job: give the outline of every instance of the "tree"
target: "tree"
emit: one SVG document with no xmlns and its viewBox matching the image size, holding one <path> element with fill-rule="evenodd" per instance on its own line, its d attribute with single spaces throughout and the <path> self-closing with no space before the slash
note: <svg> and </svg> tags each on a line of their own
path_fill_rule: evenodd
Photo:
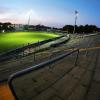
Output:
<svg viewBox="0 0 100 100">
<path fill-rule="evenodd" d="M 4 30 L 8 32 L 9 31 L 14 31 L 15 30 L 13 26 L 10 22 L 6 22 L 8 23 L 0 23 L 0 32 L 2 32 Z"/>
<path fill-rule="evenodd" d="M 88 25 L 88 24 L 84 26 L 82 25 L 78 26 L 74 26 L 77 27 L 76 28 L 75 32 L 78 33 L 82 34 L 85 33 L 89 33 L 87 34 L 92 33 L 100 30 L 99 29 L 97 26 L 93 25 Z M 69 33 L 73 33 L 74 28 L 75 27 L 71 25 L 66 25 L 61 29 L 64 31 L 68 31 Z"/>
<path fill-rule="evenodd" d="M 61 29 L 64 31 L 68 31 L 68 33 L 72 33 L 74 28 L 74 26 L 70 25 L 66 25 Z"/>
</svg>

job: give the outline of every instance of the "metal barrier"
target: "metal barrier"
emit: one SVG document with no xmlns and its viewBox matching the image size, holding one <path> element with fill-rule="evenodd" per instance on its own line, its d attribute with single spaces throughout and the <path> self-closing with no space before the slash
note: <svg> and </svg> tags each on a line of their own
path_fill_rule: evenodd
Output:
<svg viewBox="0 0 100 100">
<path fill-rule="evenodd" d="M 74 64 L 76 67 L 77 63 L 77 62 L 79 54 L 79 49 L 75 49 L 77 50 L 74 50 L 68 53 L 63 54 L 51 59 L 52 60 L 48 60 L 37 65 L 31 67 L 23 70 L 15 73 L 10 76 L 8 80 L 8 84 L 10 88 L 12 93 L 16 100 L 18 100 L 18 98 L 15 91 L 13 87 L 13 83 L 12 83 L 14 79 L 15 79 L 29 73 L 33 71 L 36 71 L 40 69 L 44 68 L 48 65 L 53 64 L 53 63 L 58 61 L 76 52 L 77 52 L 77 55 L 75 60 L 75 64 Z"/>
<path fill-rule="evenodd" d="M 22 53 L 27 49 L 34 48 L 42 45 L 46 43 L 54 41 L 63 37 L 65 36 L 58 36 L 60 37 L 53 38 L 39 42 L 31 44 L 29 44 L 26 46 L 20 47 L 13 50 L 11 50 L 7 52 L 0 54 L 0 62 L 4 62 L 2 61 L 8 60 L 15 57 L 15 58 L 19 57 L 21 53 Z"/>
</svg>

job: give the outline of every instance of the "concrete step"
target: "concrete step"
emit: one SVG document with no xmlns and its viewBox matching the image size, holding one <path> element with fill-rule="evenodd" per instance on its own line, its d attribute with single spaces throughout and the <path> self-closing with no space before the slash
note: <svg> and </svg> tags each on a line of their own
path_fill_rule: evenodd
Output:
<svg viewBox="0 0 100 100">
<path fill-rule="evenodd" d="M 82 85 L 80 87 L 84 90 L 82 87 L 84 87 L 84 85 L 88 85 L 90 81 L 86 79 L 87 75 L 90 79 L 91 77 L 91 72 L 86 70 L 88 69 L 81 66 L 81 68 L 78 64 L 78 66 L 74 66 L 75 58 L 76 57 L 72 56 L 71 57 L 63 59 L 60 61 L 49 66 L 48 66 L 45 68 L 36 72 L 33 72 L 23 76 L 23 77 L 18 78 L 12 83 L 14 83 L 14 87 L 17 94 L 20 99 L 21 100 L 32 100 L 36 98 L 36 100 L 43 100 L 42 95 L 43 93 L 43 96 L 45 92 L 48 91 L 47 96 L 45 96 L 46 100 L 48 98 L 53 98 L 49 100 L 54 100 L 56 97 L 59 100 L 64 100 L 68 99 L 68 98 L 72 93 L 78 85 Z M 81 60 L 83 64 L 83 61 L 84 57 L 80 57 Z M 80 62 L 79 64 L 81 64 Z"/>
</svg>

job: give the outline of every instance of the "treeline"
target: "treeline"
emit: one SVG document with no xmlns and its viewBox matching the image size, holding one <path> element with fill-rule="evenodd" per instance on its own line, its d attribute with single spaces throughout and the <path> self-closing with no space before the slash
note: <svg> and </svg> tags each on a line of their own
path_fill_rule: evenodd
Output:
<svg viewBox="0 0 100 100">
<path fill-rule="evenodd" d="M 87 25 L 89 24 L 82 26 L 84 25 L 77 26 L 76 24 L 75 28 L 75 32 L 74 30 L 74 26 L 72 25 L 66 25 L 62 28 L 54 28 L 42 25 L 34 25 L 36 26 L 32 25 L 27 25 L 17 24 L 13 24 L 9 22 L 5 23 L 0 23 L 0 32 L 4 32 L 17 31 L 26 31 L 24 30 L 31 31 L 45 31 L 60 32 L 73 33 L 74 32 L 75 33 L 79 33 L 84 34 L 82 33 L 86 33 L 90 34 L 88 33 L 100 32 L 100 28 L 99 28 L 95 25 Z"/>
<path fill-rule="evenodd" d="M 51 27 L 46 26 L 42 25 L 38 24 L 40 25 L 24 25 L 24 30 L 28 30 L 39 31 L 46 31 L 47 29 L 51 29 Z"/>
<path fill-rule="evenodd" d="M 0 23 L 0 32 L 7 31 L 14 31 L 14 29 L 13 25 L 9 22 L 5 23 Z"/>
<path fill-rule="evenodd" d="M 87 25 L 89 24 L 86 25 L 82 26 L 84 25 L 76 26 L 75 27 L 75 33 L 88 33 L 99 32 L 100 31 L 100 27 L 99 29 L 96 25 Z M 70 25 L 66 25 L 61 29 L 64 31 L 68 32 L 69 33 L 73 33 L 74 30 L 74 26 Z"/>
</svg>

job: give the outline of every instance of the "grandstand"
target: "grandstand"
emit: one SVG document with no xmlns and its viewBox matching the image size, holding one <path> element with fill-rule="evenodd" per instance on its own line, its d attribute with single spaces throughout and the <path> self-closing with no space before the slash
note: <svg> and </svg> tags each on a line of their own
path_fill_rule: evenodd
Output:
<svg viewBox="0 0 100 100">
<path fill-rule="evenodd" d="M 0 66 L 2 66 L 0 70 L 0 79 L 2 79 L 0 83 L 1 84 L 0 91 L 1 89 L 0 96 L 1 94 L 0 99 L 3 100 L 7 100 L 9 97 L 9 100 L 14 100 L 14 98 L 18 99 L 19 100 L 75 100 L 77 97 L 77 100 L 81 100 L 85 98 L 86 98 L 87 92 L 91 83 L 91 80 L 93 76 L 94 72 L 94 70 L 96 66 L 94 66 L 95 60 L 99 51 L 99 46 L 97 50 L 97 48 L 92 48 L 86 47 L 83 43 L 83 41 L 87 43 L 90 42 L 98 39 L 99 38 L 92 35 L 90 41 L 87 40 L 91 37 L 88 36 L 77 36 L 77 38 L 75 34 L 75 36 L 71 36 L 71 38 L 68 42 L 56 47 L 52 47 L 47 50 L 40 52 L 36 53 L 35 58 L 34 60 L 34 53 L 30 54 L 21 58 L 15 59 L 8 60 L 10 61 L 0 63 Z M 79 49 L 75 49 L 76 47 L 81 48 Z M 89 50 L 89 52 L 88 53 L 85 51 Z M 99 63 L 96 65 L 99 66 Z M 7 82 L 8 79 L 8 84 Z M 9 82 L 9 87 L 8 85 Z"/>
</svg>

